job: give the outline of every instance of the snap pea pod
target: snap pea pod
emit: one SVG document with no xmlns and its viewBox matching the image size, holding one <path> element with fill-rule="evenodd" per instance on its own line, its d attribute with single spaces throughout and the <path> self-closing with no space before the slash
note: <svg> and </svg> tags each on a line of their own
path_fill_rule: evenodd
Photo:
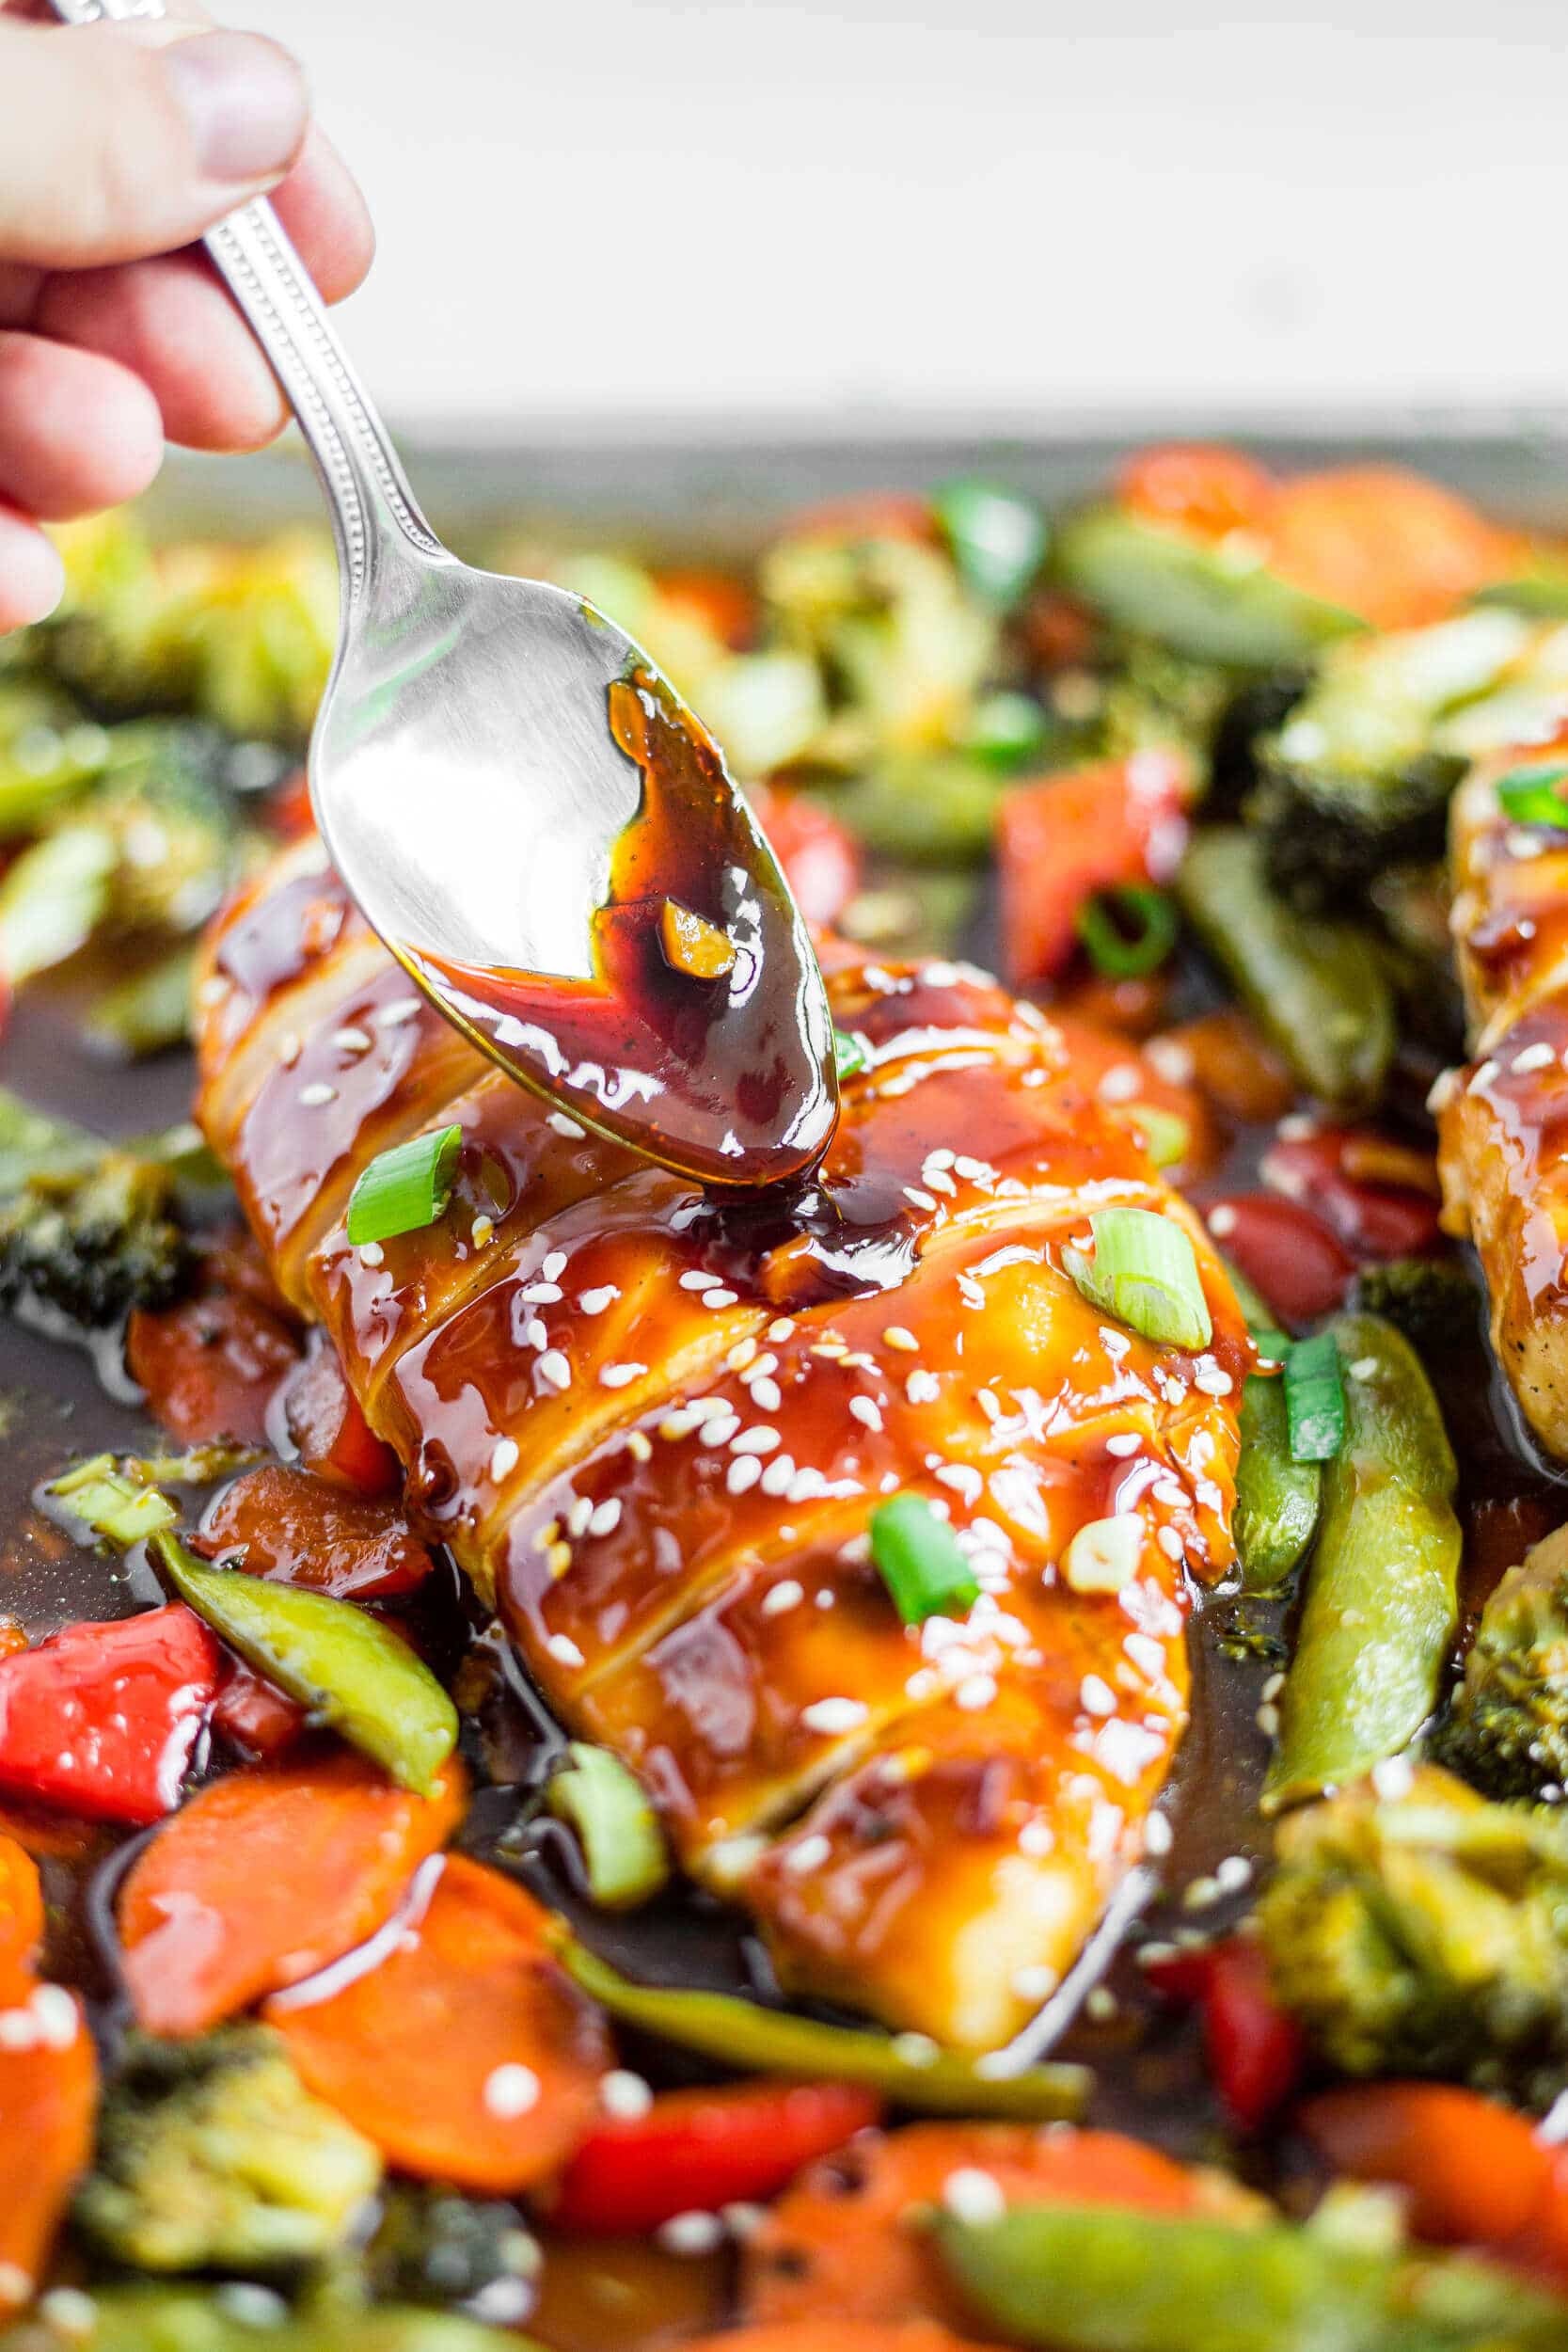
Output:
<svg viewBox="0 0 1568 2352">
<path fill-rule="evenodd" d="M 166 1530 L 153 1537 L 150 1550 L 175 1591 L 243 1658 L 314 1716 L 378 1762 L 398 1784 L 426 1795 L 456 1742 L 459 1718 L 450 1697 L 414 1651 L 385 1624 L 349 1602 L 237 1571 L 213 1567 L 193 1555 Z"/>
<path fill-rule="evenodd" d="M 1280 2221 L 1256 2227 L 1102 2205 L 1020 2205 L 993 2223 L 966 2223 L 943 2215 L 934 2226 L 940 2253 L 966 2299 L 1008 2343 L 1098 2352 L 1547 2352 L 1568 2341 L 1568 2305 L 1503 2272 L 1462 2258 L 1424 2257 L 1353 2248 L 1311 2228 Z"/>
<path fill-rule="evenodd" d="M 1353 1312 L 1329 1325 L 1345 1370 L 1345 1435 L 1338 1453 L 1324 1468 L 1322 1520 L 1293 1659 L 1280 1703 L 1280 1734 L 1260 1800 L 1266 1812 L 1356 1779 L 1407 1745 L 1436 1703 L 1440 1675 L 1456 1623 L 1461 1530 L 1452 1503 L 1458 1473 L 1438 1405 L 1413 1349 L 1392 1326 L 1374 1316 Z"/>
<path fill-rule="evenodd" d="M 1298 1564 L 1312 1538 L 1321 1507 L 1322 1476 L 1319 1463 L 1295 1461 L 1291 1454 L 1283 1378 L 1252 1375 L 1244 1384 L 1239 1420 L 1241 1445 L 1232 1528 L 1245 1590 L 1260 1593 L 1277 1591 Z"/>
<path fill-rule="evenodd" d="M 1336 1105 L 1369 1105 L 1379 1098 L 1397 1042 L 1394 993 L 1370 940 L 1352 924 L 1300 914 L 1270 889 L 1260 841 L 1240 826 L 1201 830 L 1184 857 L 1176 887 L 1183 911 L 1204 947 L 1228 977 L 1245 1005 L 1306 1089 Z"/>
<path fill-rule="evenodd" d="M 1256 558 L 1178 531 L 1155 527 L 1111 505 L 1087 508 L 1057 526 L 1052 574 L 1068 592 L 1117 625 L 1197 659 L 1243 667 L 1270 667 L 1302 660 L 1323 644 L 1363 626 L 1354 614 L 1295 588 Z"/>
<path fill-rule="evenodd" d="M 568 1745 L 566 1766 L 552 1776 L 545 1792 L 551 1812 L 577 1831 L 593 1900 L 606 1908 L 631 1908 L 651 1899 L 667 1882 L 670 1871 L 669 1852 L 657 1819 L 641 1787 L 630 1771 L 608 1751 L 582 1741 Z"/>
<path fill-rule="evenodd" d="M 47 2317 L 45 2309 L 0 2332 L 0 2352 L 61 2352 L 68 2343 L 75 2352 L 541 2352 L 541 2347 L 509 2330 L 499 2331 L 456 2314 L 407 2306 L 327 2304 L 291 2312 L 267 2291 L 251 2286 L 248 2300 L 233 2287 L 110 2286 L 90 2292 L 72 2312 L 69 2332 Z"/>
<path fill-rule="evenodd" d="M 560 1928 L 552 1938 L 559 1958 L 578 1985 L 620 2022 L 743 2071 L 863 2084 L 880 2092 L 891 2103 L 911 2111 L 1045 2122 L 1081 2115 L 1092 2089 L 1092 2074 L 1084 2066 L 1048 2062 L 1013 2074 L 990 2074 L 983 2060 L 911 2037 L 837 2026 L 772 2009 L 735 1994 L 634 1984 Z"/>
</svg>

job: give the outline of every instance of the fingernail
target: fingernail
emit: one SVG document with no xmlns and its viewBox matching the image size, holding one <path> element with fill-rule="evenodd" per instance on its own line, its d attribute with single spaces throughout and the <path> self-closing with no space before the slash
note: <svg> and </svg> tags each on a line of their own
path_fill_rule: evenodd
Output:
<svg viewBox="0 0 1568 2352">
<path fill-rule="evenodd" d="M 162 54 L 164 68 L 174 94 L 190 125 L 200 167 L 210 179 L 241 184 L 280 173 L 293 160 L 306 133 L 309 101 L 302 71 L 289 54 L 271 40 L 255 35 L 219 31 L 172 42 Z"/>
</svg>

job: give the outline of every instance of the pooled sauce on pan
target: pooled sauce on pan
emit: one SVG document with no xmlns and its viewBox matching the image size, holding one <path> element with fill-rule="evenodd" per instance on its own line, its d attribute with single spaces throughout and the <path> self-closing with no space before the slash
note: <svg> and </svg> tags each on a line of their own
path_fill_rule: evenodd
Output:
<svg viewBox="0 0 1568 2352">
<path fill-rule="evenodd" d="M 785 885 L 724 774 L 718 750 L 658 680 L 641 671 L 609 688 L 610 727 L 617 746 L 643 771 L 642 804 L 614 850 L 608 896 L 593 918 L 594 975 L 586 979 L 455 962 L 408 945 L 404 958 L 467 1034 L 528 1087 L 547 1093 L 595 1129 L 709 1183 L 756 1186 L 803 1175 L 822 1156 L 837 1114 L 832 1031 L 814 956 Z"/>
</svg>

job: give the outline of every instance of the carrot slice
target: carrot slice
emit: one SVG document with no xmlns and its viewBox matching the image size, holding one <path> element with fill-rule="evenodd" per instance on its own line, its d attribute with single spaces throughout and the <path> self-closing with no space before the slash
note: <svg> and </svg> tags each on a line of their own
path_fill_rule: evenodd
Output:
<svg viewBox="0 0 1568 2352">
<path fill-rule="evenodd" d="M 1176 2214 L 1200 2207 L 1214 2195 L 1206 2182 L 1155 2150 L 1117 2134 L 999 2124 L 929 2123 L 858 2142 L 806 2172 L 771 2210 L 744 2250 L 743 2312 L 750 2321 L 779 2323 L 833 2316 L 844 2322 L 940 2321 L 961 2328 L 964 2310 L 922 2233 L 904 2225 L 911 2209 L 941 2202 L 946 2182 L 954 2172 L 984 2171 L 1011 2201 L 1037 2202 L 1053 2198 L 1109 2202 Z"/>
<path fill-rule="evenodd" d="M 1280 487 L 1270 522 L 1271 566 L 1292 584 L 1356 613 L 1377 628 L 1416 628 L 1442 619 L 1485 584 L 1504 577 L 1521 564 L 1524 546 L 1519 534 L 1497 527 L 1448 488 L 1395 467 L 1346 467 L 1298 477 Z"/>
<path fill-rule="evenodd" d="M 598 2083 L 611 2058 L 602 2021 L 550 1956 L 543 1938 L 547 1914 L 524 1889 L 498 1872 L 455 1855 L 447 1859 L 424 1914 L 377 1966 L 322 2001 L 300 2006 L 275 1999 L 263 2014 L 284 2033 L 303 2081 L 376 2143 L 401 2169 L 483 2192 L 513 2195 L 559 2169 L 596 2120 Z"/>
<path fill-rule="evenodd" d="M 393 1786 L 368 1760 L 344 1753 L 320 1761 L 237 1772 L 201 1790 L 146 1848 L 127 1876 L 118 1910 L 126 1983 L 139 2023 L 150 2031 L 173 2036 L 194 2035 L 323 1967 L 373 1935 L 394 1912 L 420 1863 L 441 1847 L 463 1816 L 467 1778 L 456 1760 L 445 1767 L 434 1795 L 426 1800 Z"/>
<path fill-rule="evenodd" d="M 27 2300 L 43 2271 L 76 2182 L 91 2161 L 97 2075 L 93 2045 L 78 2003 L 59 1986 L 36 1983 L 15 2012 L 34 2033 L 27 2046 L 0 2048 L 0 2309 Z"/>
<path fill-rule="evenodd" d="M 30 1986 L 34 1963 L 44 1928 L 44 1914 L 39 1871 L 31 1856 L 12 1838 L 0 1835 L 0 2001 L 8 2001 L 15 1991 Z"/>
</svg>

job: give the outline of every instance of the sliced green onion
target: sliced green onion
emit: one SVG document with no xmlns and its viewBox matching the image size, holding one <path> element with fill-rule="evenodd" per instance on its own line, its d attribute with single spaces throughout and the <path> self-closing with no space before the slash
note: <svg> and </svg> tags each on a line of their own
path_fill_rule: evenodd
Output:
<svg viewBox="0 0 1568 2352">
<path fill-rule="evenodd" d="M 975 707 L 964 737 L 964 749 L 973 756 L 1004 772 L 1011 771 L 1038 755 L 1050 730 L 1047 716 L 1041 705 L 1031 696 L 1013 691 L 999 691 L 981 697 Z"/>
<path fill-rule="evenodd" d="M 931 495 L 932 513 L 946 537 L 961 579 L 979 597 L 1005 611 L 1019 602 L 1038 573 L 1047 545 L 1047 529 L 1041 511 L 1031 501 L 995 485 L 975 478 L 962 478 L 942 485 Z"/>
<path fill-rule="evenodd" d="M 1174 905 L 1164 894 L 1151 886 L 1135 884 L 1109 889 L 1084 902 L 1076 912 L 1075 928 L 1098 974 L 1108 978 L 1139 978 L 1152 973 L 1166 960 L 1176 943 L 1180 926 Z"/>
<path fill-rule="evenodd" d="M 84 1461 L 47 1485 L 43 1494 L 61 1507 L 64 1515 L 120 1548 L 125 1548 L 177 1521 L 179 1515 L 173 1503 L 153 1486 L 148 1485 L 119 1470 L 112 1455 L 104 1454 Z"/>
<path fill-rule="evenodd" d="M 836 1072 L 841 1081 L 859 1074 L 870 1066 L 870 1054 L 865 1041 L 858 1036 L 835 1028 L 833 1032 L 833 1048 Z"/>
<path fill-rule="evenodd" d="M 668 1882 L 670 1865 L 664 1837 L 648 1798 L 631 1772 L 607 1750 L 581 1741 L 569 1744 L 567 1767 L 552 1776 L 546 1791 L 551 1812 L 576 1831 L 581 1849 L 591 1895 L 595 1903 L 614 1910 L 633 1907 L 649 1899 Z"/>
<path fill-rule="evenodd" d="M 1568 764 L 1555 762 L 1522 765 L 1507 772 L 1497 784 L 1497 800 L 1505 814 L 1516 823 L 1560 829 L 1568 828 L 1568 803 L 1560 788 L 1568 780 Z"/>
<path fill-rule="evenodd" d="M 1135 1101 L 1129 1107 L 1128 1114 L 1143 1136 L 1146 1148 L 1155 1167 L 1161 1168 L 1174 1165 L 1184 1159 L 1190 1147 L 1191 1137 L 1188 1122 L 1179 1115 L 1161 1106 Z"/>
<path fill-rule="evenodd" d="M 1290 1346 L 1285 1359 L 1284 1382 L 1291 1456 L 1299 1462 L 1330 1460 L 1339 1452 L 1345 1430 L 1345 1404 L 1340 1360 L 1333 1333 L 1325 1331 Z"/>
<path fill-rule="evenodd" d="M 1112 1208 L 1096 1213 L 1089 1221 L 1095 1248 L 1092 1258 L 1069 1247 L 1061 1252 L 1066 1268 L 1084 1297 L 1151 1342 L 1193 1350 L 1209 1346 L 1213 1329 L 1190 1236 L 1171 1218 L 1139 1208 Z"/>
<path fill-rule="evenodd" d="M 970 1564 L 948 1526 L 920 1496 L 902 1493 L 879 1506 L 870 1517 L 871 1554 L 905 1625 L 918 1625 L 934 1615 L 956 1617 L 966 1614 L 979 1596 L 979 1585 Z"/>
<path fill-rule="evenodd" d="M 347 1235 L 351 1246 L 360 1247 L 431 1226 L 443 1213 L 447 1204 L 461 1142 L 461 1127 L 455 1123 L 410 1140 L 376 1156 L 362 1171 L 354 1187 L 347 1212 Z"/>
</svg>

